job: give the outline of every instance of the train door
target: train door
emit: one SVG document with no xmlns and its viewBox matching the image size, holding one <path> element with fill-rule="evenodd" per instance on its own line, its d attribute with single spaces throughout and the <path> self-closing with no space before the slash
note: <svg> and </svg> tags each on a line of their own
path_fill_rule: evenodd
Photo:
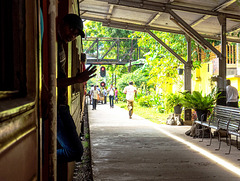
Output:
<svg viewBox="0 0 240 181">
<path fill-rule="evenodd" d="M 26 0 L 9 0 L 7 1 L 0 1 L 0 12 L 1 25 L 0 34 L 1 38 L 0 73 L 0 171 L 1 169 L 0 180 L 38 180 L 38 155 L 39 146 L 38 137 L 39 131 L 38 126 L 39 122 L 38 103 L 38 95 L 39 83 L 38 75 L 39 51 L 38 40 L 39 36 L 38 27 L 38 10 L 37 6 L 38 1 Z"/>
</svg>

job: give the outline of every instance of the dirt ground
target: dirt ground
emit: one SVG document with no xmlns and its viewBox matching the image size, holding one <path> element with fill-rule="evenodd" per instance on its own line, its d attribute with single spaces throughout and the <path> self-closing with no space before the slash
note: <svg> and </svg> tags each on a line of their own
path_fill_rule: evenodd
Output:
<svg viewBox="0 0 240 181">
<path fill-rule="evenodd" d="M 91 159 L 90 144 L 89 129 L 88 118 L 86 118 L 84 124 L 84 138 L 83 136 L 82 141 L 84 148 L 84 153 L 82 158 L 82 162 L 76 162 L 75 167 L 73 178 L 73 181 L 93 181 L 92 172 L 91 163 Z M 85 116 L 87 116 L 86 114 Z"/>
</svg>

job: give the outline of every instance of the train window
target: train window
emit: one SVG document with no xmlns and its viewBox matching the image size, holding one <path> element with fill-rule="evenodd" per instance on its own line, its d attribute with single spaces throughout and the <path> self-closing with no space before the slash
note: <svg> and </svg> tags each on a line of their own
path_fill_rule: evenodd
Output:
<svg viewBox="0 0 240 181">
<path fill-rule="evenodd" d="M 15 113 L 20 112 L 26 108 L 22 108 L 27 106 L 29 110 L 29 103 L 32 106 L 36 92 L 36 70 L 37 50 L 36 43 L 37 35 L 36 20 L 37 14 L 34 9 L 35 1 L 29 3 L 25 3 L 25 0 L 11 0 L 7 1 L 0 1 L 0 38 L 1 36 L 0 63 L 0 121 L 3 115 Z"/>
<path fill-rule="evenodd" d="M 26 95 L 26 74 L 25 76 L 26 68 L 25 70 L 26 65 L 25 60 L 26 60 L 25 51 L 25 29 L 24 25 L 25 13 L 24 2 L 20 3 L 13 0 L 14 1 L 1 1 L 1 18 L 1 22 L 0 26 L 1 26 L 0 32 L 1 40 L 1 47 L 0 52 L 1 50 L 0 73 L 0 99 L 12 97 L 16 97 L 20 96 L 22 97 Z"/>
</svg>

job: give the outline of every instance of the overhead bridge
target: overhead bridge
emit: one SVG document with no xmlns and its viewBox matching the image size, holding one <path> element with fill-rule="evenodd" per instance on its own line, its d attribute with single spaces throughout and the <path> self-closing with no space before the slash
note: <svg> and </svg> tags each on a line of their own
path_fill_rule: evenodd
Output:
<svg viewBox="0 0 240 181">
<path fill-rule="evenodd" d="M 84 51 L 87 55 L 87 62 L 88 64 L 99 65 L 124 65 L 133 61 L 135 61 L 143 57 L 144 52 L 142 48 L 138 46 L 137 39 L 123 38 L 95 38 L 89 37 L 82 40 L 85 48 Z"/>
</svg>

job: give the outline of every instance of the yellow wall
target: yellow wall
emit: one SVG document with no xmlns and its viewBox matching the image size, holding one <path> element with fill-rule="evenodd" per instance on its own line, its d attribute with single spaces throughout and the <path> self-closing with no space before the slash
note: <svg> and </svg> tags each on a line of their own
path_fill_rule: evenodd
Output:
<svg viewBox="0 0 240 181">
<path fill-rule="evenodd" d="M 205 94 L 206 94 L 210 93 L 213 87 L 216 86 L 216 82 L 211 81 L 212 74 L 213 70 L 212 68 L 212 64 L 211 62 L 201 63 L 201 68 L 197 69 L 193 71 L 192 72 L 193 76 L 192 77 L 192 91 L 201 91 Z"/>
<path fill-rule="evenodd" d="M 212 88 L 213 88 L 217 85 L 215 81 L 211 81 L 212 73 L 213 71 L 212 66 L 212 62 L 205 62 L 207 63 L 202 63 L 202 67 L 193 71 L 192 72 L 193 76 L 192 77 L 192 91 L 201 91 L 205 94 L 206 94 L 210 93 Z M 239 91 L 240 93 L 240 75 L 236 75 L 234 76 L 227 76 L 227 79 L 231 80 L 231 85 L 237 88 Z M 208 64 L 209 66 L 209 72 L 208 69 Z"/>
</svg>

